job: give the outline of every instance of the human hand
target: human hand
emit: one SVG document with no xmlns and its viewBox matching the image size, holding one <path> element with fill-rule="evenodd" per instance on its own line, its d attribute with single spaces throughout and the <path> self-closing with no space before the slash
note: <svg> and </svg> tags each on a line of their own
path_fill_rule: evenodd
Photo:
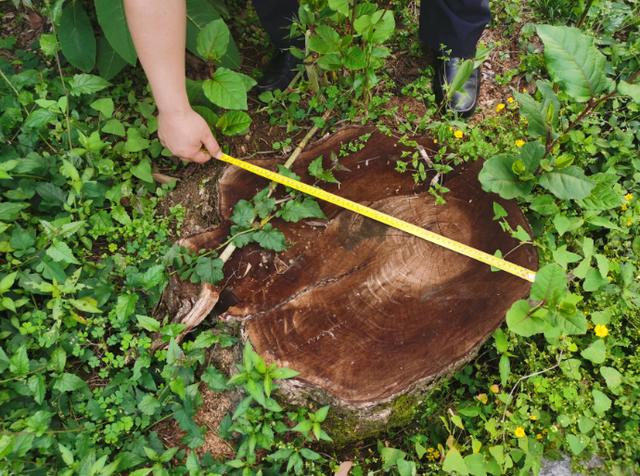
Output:
<svg viewBox="0 0 640 476">
<path fill-rule="evenodd" d="M 222 152 L 207 123 L 201 116 L 191 109 L 181 113 L 160 113 L 158 117 L 158 134 L 161 144 L 170 150 L 174 155 L 183 160 L 191 162 L 203 163 L 209 160 L 212 156 L 218 158 L 222 156 Z M 210 154 L 201 151 L 202 144 Z"/>
</svg>

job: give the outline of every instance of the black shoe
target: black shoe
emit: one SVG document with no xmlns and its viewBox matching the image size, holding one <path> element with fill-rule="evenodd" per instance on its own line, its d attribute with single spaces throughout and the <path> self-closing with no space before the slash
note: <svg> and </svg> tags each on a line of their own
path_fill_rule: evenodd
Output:
<svg viewBox="0 0 640 476">
<path fill-rule="evenodd" d="M 466 95 L 459 92 L 454 93 L 451 99 L 446 105 L 447 109 L 456 113 L 458 117 L 465 118 L 469 118 L 474 114 L 477 104 L 480 90 L 481 74 L 480 67 L 474 68 L 470 76 L 464 84 L 462 89 L 466 92 Z M 438 60 L 437 67 L 437 80 L 434 88 L 437 100 L 440 104 L 444 98 L 444 85 L 451 83 L 465 58 L 454 57 L 447 60 Z"/>
<path fill-rule="evenodd" d="M 297 73 L 296 69 L 297 65 L 301 64 L 303 60 L 296 58 L 289 50 L 280 50 L 271 60 L 263 71 L 263 75 L 258 82 L 257 89 L 260 93 L 267 91 L 273 91 L 277 89 L 284 90 L 291 82 Z"/>
</svg>

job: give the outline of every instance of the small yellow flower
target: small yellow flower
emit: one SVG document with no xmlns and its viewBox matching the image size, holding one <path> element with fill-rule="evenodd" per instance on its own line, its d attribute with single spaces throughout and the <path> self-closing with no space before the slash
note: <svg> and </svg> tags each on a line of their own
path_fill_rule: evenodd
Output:
<svg viewBox="0 0 640 476">
<path fill-rule="evenodd" d="M 527 89 L 525 88 L 523 88 L 523 93 L 526 93 L 527 91 Z"/>
<path fill-rule="evenodd" d="M 629 200 L 633 199 L 633 195 L 629 193 L 630 194 L 625 195 L 625 197 L 624 198 L 629 201 Z"/>
<path fill-rule="evenodd" d="M 502 103 L 498 105 L 496 109 L 496 112 L 499 112 L 506 107 L 505 104 Z"/>
<path fill-rule="evenodd" d="M 537 416 L 533 415 L 532 416 L 531 414 L 530 419 L 534 421 L 537 420 Z"/>
<path fill-rule="evenodd" d="M 521 147 L 522 146 L 526 143 L 525 142 L 524 140 L 519 139 L 517 140 L 516 140 L 515 144 L 517 147 Z"/>
<path fill-rule="evenodd" d="M 480 401 L 481 403 L 486 404 L 488 400 L 487 394 L 483 393 L 476 396 L 476 399 Z"/>
<path fill-rule="evenodd" d="M 632 221 L 628 221 L 627 224 L 628 228 L 629 227 L 632 225 Z"/>
<path fill-rule="evenodd" d="M 515 98 L 511 97 L 506 100 L 510 103 L 513 103 L 514 99 Z"/>
<path fill-rule="evenodd" d="M 612 281 L 615 279 L 611 276 L 608 276 L 608 278 L 611 282 Z"/>
<path fill-rule="evenodd" d="M 450 127 L 449 130 L 452 131 L 453 129 L 453 127 Z"/>
<path fill-rule="evenodd" d="M 500 391 L 500 389 L 498 385 L 494 384 L 490 386 L 490 390 L 494 393 L 499 393 Z"/>
<path fill-rule="evenodd" d="M 621 207 L 622 211 L 626 211 L 628 209 L 627 205 L 623 204 Z"/>
<path fill-rule="evenodd" d="M 543 438 L 542 434 L 537 434 L 536 437 L 537 439 L 541 439 Z"/>
<path fill-rule="evenodd" d="M 546 435 L 548 432 L 548 430 L 547 429 L 543 429 L 542 433 Z"/>
<path fill-rule="evenodd" d="M 602 338 L 606 337 L 609 333 L 609 331 L 606 325 L 596 325 L 594 331 L 596 335 L 597 336 Z"/>
<path fill-rule="evenodd" d="M 457 130 L 454 132 L 454 136 L 459 139 L 461 139 L 463 136 L 463 132 L 459 130 Z"/>
<path fill-rule="evenodd" d="M 521 438 L 525 436 L 526 434 L 524 429 L 520 427 L 518 427 L 515 431 L 515 435 L 517 438 Z"/>
<path fill-rule="evenodd" d="M 437 141 L 439 140 L 435 139 L 433 140 L 434 144 L 437 144 L 439 142 Z"/>
</svg>

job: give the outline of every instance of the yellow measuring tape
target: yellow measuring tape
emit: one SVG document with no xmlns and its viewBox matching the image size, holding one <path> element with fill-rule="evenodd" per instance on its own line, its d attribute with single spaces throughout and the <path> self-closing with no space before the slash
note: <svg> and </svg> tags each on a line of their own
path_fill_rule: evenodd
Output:
<svg viewBox="0 0 640 476">
<path fill-rule="evenodd" d="M 223 154 L 219 160 L 226 162 L 263 177 L 304 193 L 380 222 L 453 251 L 507 272 L 531 282 L 535 281 L 536 273 L 523 267 L 437 234 L 352 201 L 327 192 L 317 187 L 311 186 L 263 168 Z"/>
</svg>

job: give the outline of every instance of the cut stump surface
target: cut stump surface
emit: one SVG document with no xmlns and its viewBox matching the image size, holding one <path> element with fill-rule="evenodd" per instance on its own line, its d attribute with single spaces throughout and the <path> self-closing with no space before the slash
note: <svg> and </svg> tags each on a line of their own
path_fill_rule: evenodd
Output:
<svg viewBox="0 0 640 476">
<path fill-rule="evenodd" d="M 364 410 L 382 404 L 408 392 L 423 392 L 439 377 L 468 361 L 502 322 L 511 304 L 529 294 L 531 283 L 504 272 L 493 272 L 489 266 L 325 202 L 319 204 L 329 219 L 324 227 L 312 219 L 293 224 L 277 220 L 271 222 L 295 245 L 280 253 L 265 251 L 252 244 L 236 252 L 225 266 L 225 276 L 231 276 L 222 286 L 218 308 L 223 318 L 241 320 L 244 334 L 268 364 L 274 362 L 301 372 L 299 377 L 282 388 L 294 398 L 311 395 L 321 404 L 330 403 L 339 408 Z M 435 197 L 428 193 L 428 182 L 416 185 L 409 173 L 401 174 L 394 169 L 404 150 L 412 150 L 397 143 L 397 139 L 374 132 L 363 149 L 339 161 L 352 171 L 335 173 L 342 186 L 322 183 L 322 188 L 488 253 L 500 250 L 511 262 L 536 271 L 539 263 L 535 248 L 512 239 L 494 219 L 493 202 L 499 202 L 507 212 L 510 226 L 531 231 L 518 205 L 482 191 L 477 176 L 482 163 L 462 165 L 447 176 L 446 205 L 435 205 Z M 229 236 L 229 218 L 238 199 L 250 199 L 269 182 L 234 167 L 228 167 L 218 184 L 219 210 L 222 223 L 219 229 L 182 240 L 193 249 L 213 248 Z M 325 168 L 330 168 L 329 151 L 339 152 L 341 146 L 372 130 L 348 127 L 313 145 L 299 157 L 292 169 L 307 183 L 315 182 L 306 170 L 311 161 L 322 155 Z M 256 164 L 275 170 L 275 160 L 256 160 Z M 419 140 L 430 155 L 434 155 L 432 140 Z"/>
</svg>

